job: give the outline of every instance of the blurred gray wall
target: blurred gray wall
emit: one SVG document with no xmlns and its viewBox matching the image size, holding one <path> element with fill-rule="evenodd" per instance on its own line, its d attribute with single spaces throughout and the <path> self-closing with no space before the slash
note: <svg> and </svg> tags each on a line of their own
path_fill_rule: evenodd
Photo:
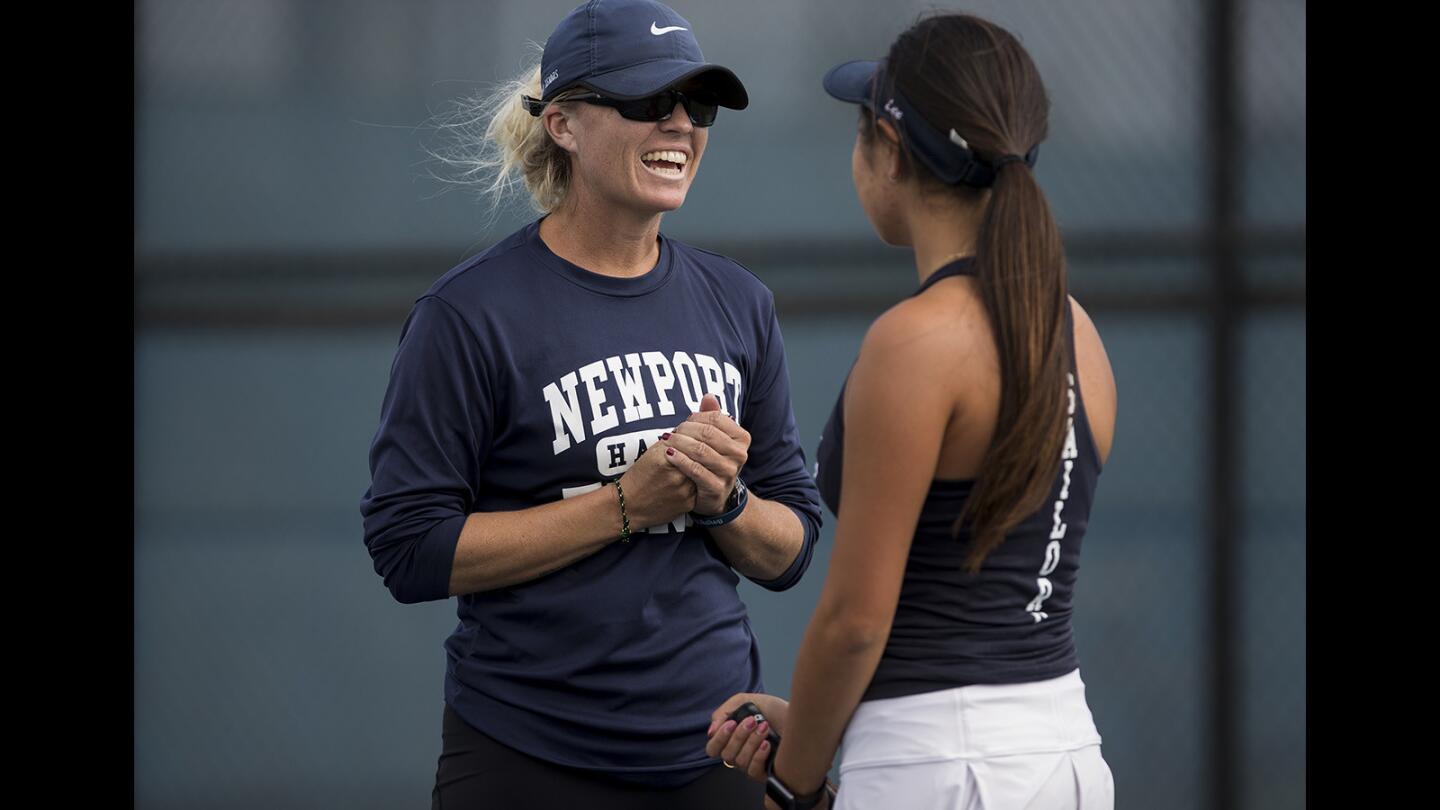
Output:
<svg viewBox="0 0 1440 810">
<path fill-rule="evenodd" d="M 453 99 L 518 72 L 573 2 L 150 0 L 136 5 L 135 805 L 154 808 L 427 807 L 439 745 L 444 638 L 455 623 L 453 602 L 400 606 L 383 588 L 362 545 L 357 500 L 369 482 L 366 458 L 401 323 L 412 300 L 450 266 L 528 220 L 524 211 L 504 211 L 492 222 L 475 200 L 427 178 L 428 117 Z M 1216 166 L 1207 88 L 1216 55 L 1205 37 L 1212 4 L 1174 0 L 973 2 L 965 6 L 1017 32 L 1041 69 L 1052 99 L 1051 131 L 1037 168 L 1071 250 L 1073 291 L 1101 328 L 1121 392 L 1117 433 L 1087 537 L 1075 619 L 1082 671 L 1123 808 L 1215 808 L 1216 740 L 1232 747 L 1233 808 L 1299 808 L 1305 805 L 1305 4 L 1291 0 L 1238 1 L 1235 60 L 1239 133 L 1230 165 Z M 880 56 L 923 7 L 919 2 L 673 2 L 693 26 L 708 59 L 735 68 L 752 95 L 747 111 L 722 110 L 687 204 L 664 219 L 666 234 L 735 255 L 776 289 L 799 427 L 812 458 L 818 434 L 869 320 L 915 286 L 908 254 L 879 246 L 855 199 L 848 174 L 855 113 L 819 90 L 823 70 L 847 58 Z M 829 565 L 830 515 L 807 579 L 781 595 L 743 583 L 771 691 L 788 696 L 794 654 Z M 1224 296 L 1234 344 L 1218 344 L 1211 186 L 1219 169 L 1239 183 L 1233 212 L 1239 288 Z M 1236 499 L 1227 582 L 1216 584 L 1217 459 Z M 1216 436 L 1216 386 L 1233 398 L 1236 418 Z M 1215 693 L 1217 650 L 1235 691 Z M 1231 623 L 1217 630 L 1215 599 L 1232 608 Z"/>
</svg>

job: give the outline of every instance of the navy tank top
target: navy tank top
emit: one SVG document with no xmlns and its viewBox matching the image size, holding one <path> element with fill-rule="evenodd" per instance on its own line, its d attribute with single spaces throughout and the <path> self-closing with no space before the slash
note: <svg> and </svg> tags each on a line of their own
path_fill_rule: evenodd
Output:
<svg viewBox="0 0 1440 810">
<path fill-rule="evenodd" d="M 934 479 L 924 502 L 909 553 L 895 617 L 883 656 L 862 700 L 883 699 L 977 684 L 1005 684 L 1039 681 L 1063 675 L 1079 667 L 1070 622 L 1081 547 L 1101 465 L 1085 411 L 1076 373 L 1072 315 L 1067 305 L 1067 343 L 1071 370 L 1068 376 L 1067 435 L 1050 495 L 1041 507 L 1015 526 L 985 559 L 979 573 L 971 574 L 963 567 L 972 543 L 968 526 L 956 537 L 951 530 L 976 481 Z M 817 448 L 817 484 L 825 504 L 839 517 L 844 434 L 843 386 Z M 967 257 L 946 265 L 932 274 L 913 295 L 918 295 L 945 277 L 976 274 L 973 258 Z"/>
</svg>

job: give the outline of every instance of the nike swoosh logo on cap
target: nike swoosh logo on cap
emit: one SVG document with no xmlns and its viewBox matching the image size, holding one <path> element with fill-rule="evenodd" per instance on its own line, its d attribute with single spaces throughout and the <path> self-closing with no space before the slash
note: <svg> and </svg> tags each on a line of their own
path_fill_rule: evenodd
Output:
<svg viewBox="0 0 1440 810">
<path fill-rule="evenodd" d="M 653 35 L 660 35 L 679 30 L 689 30 L 679 26 L 673 26 L 662 28 L 658 28 L 656 23 L 652 21 L 652 25 L 650 31 Z"/>
</svg>

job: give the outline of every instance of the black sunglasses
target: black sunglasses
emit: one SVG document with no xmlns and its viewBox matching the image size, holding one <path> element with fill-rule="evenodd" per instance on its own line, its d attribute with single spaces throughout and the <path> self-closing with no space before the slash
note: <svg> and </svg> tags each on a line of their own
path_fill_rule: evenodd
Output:
<svg viewBox="0 0 1440 810">
<path fill-rule="evenodd" d="M 584 101 L 588 103 L 615 108 L 623 118 L 637 121 L 652 122 L 669 119 L 677 102 L 683 104 L 691 123 L 699 127 L 712 126 L 718 113 L 719 104 L 713 94 L 707 92 L 691 95 L 671 88 L 641 99 L 629 100 L 614 99 L 592 92 L 569 96 L 558 100 L 565 101 Z M 528 96 L 521 96 L 526 109 L 532 116 L 540 116 L 546 103 Z"/>
</svg>

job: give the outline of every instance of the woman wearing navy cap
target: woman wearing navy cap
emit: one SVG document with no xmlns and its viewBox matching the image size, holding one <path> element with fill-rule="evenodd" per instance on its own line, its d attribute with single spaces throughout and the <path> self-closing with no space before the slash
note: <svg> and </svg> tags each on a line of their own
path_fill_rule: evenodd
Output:
<svg viewBox="0 0 1440 810">
<path fill-rule="evenodd" d="M 739 574 L 777 592 L 795 584 L 808 566 L 819 529 L 819 497 L 793 422 L 783 344 L 770 291 L 743 266 L 660 234 L 661 214 L 681 206 L 697 173 L 719 106 L 743 110 L 747 92 L 731 71 L 704 61 L 688 21 L 652 0 L 593 0 L 566 16 L 548 39 L 540 65 L 458 120 L 484 120 L 484 133 L 446 156 L 465 172 L 492 173 L 492 192 L 523 185 L 542 217 L 442 276 L 416 303 L 403 329 L 370 458 L 372 482 L 362 501 L 366 543 L 378 574 L 401 603 L 457 598 L 458 625 L 448 639 L 442 746 L 432 798 L 435 808 L 759 808 L 763 789 L 703 751 L 711 708 L 735 692 L 763 691 L 757 645 L 736 589 Z"/>
<path fill-rule="evenodd" d="M 1115 382 L 1100 337 L 1085 311 L 1070 297 L 1060 236 L 1032 170 L 1047 129 L 1048 100 L 1037 69 L 1013 35 L 974 16 L 947 14 L 923 19 L 899 37 L 883 62 L 848 62 L 829 71 L 823 85 L 832 96 L 861 106 L 851 170 L 861 204 L 883 242 L 914 249 L 919 288 L 872 324 L 818 447 L 820 493 L 839 519 L 830 571 L 798 655 L 790 703 L 762 694 L 737 694 L 714 710 L 708 750 L 766 783 L 771 808 L 828 807 L 824 778 L 840 748 L 838 808 L 859 808 L 1112 808 L 1114 788 L 1080 679 L 1070 620 L 1079 554 L 1100 469 L 1112 443 L 1116 410 Z M 737 727 L 729 714 L 751 700 L 782 738 L 775 756 L 750 717 Z"/>
</svg>

